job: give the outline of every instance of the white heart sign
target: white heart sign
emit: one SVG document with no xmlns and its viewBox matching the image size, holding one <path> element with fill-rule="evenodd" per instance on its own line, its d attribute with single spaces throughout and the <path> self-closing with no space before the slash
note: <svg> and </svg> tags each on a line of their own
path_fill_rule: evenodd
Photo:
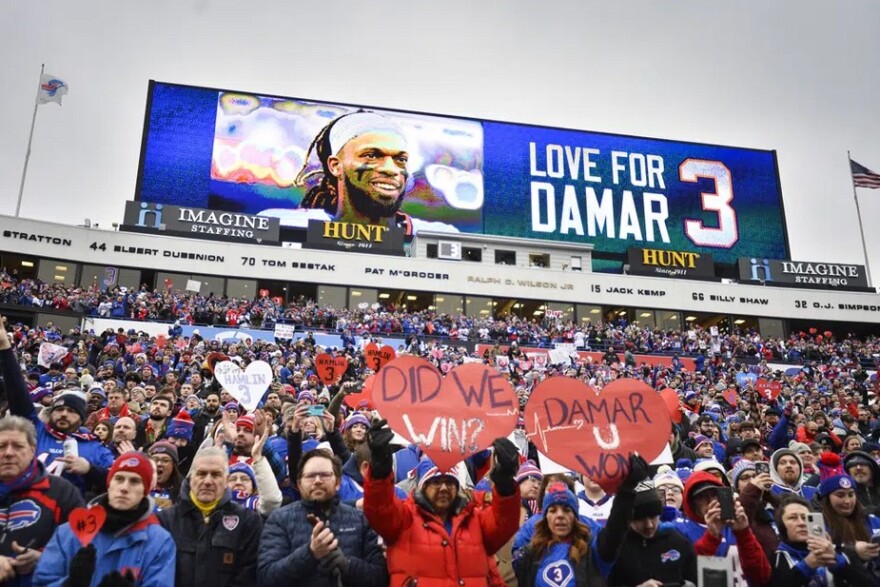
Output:
<svg viewBox="0 0 880 587">
<path fill-rule="evenodd" d="M 250 363 L 244 371 L 235 363 L 231 361 L 223 361 L 216 364 L 214 374 L 218 382 L 236 399 L 239 404 L 249 412 L 254 411 L 273 379 L 272 367 L 266 361 L 255 361 Z"/>
</svg>

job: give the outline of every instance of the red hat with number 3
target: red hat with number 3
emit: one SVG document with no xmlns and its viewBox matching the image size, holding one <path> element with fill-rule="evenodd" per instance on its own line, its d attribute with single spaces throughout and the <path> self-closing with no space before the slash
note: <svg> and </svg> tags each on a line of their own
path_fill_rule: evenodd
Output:
<svg viewBox="0 0 880 587">
<path fill-rule="evenodd" d="M 107 481 L 109 486 L 114 475 L 119 472 L 129 472 L 137 474 L 142 480 L 146 492 L 151 491 L 154 475 L 154 468 L 149 458 L 142 453 L 136 452 L 129 452 L 121 455 L 115 460 L 108 472 Z"/>
</svg>

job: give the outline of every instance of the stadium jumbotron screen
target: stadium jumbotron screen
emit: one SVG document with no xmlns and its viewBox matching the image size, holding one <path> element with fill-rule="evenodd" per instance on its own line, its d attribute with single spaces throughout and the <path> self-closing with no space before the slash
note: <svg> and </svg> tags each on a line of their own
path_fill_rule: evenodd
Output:
<svg viewBox="0 0 880 587">
<path fill-rule="evenodd" d="M 424 230 L 474 233 L 594 244 L 596 252 L 624 254 L 633 245 L 710 254 L 720 263 L 735 263 L 739 257 L 757 256 L 781 260 L 789 256 L 775 152 L 461 118 L 151 82 L 136 200 L 280 217 L 282 225 L 305 228 L 309 219 L 333 220 L 335 208 L 316 194 L 333 157 L 354 135 L 392 136 L 405 182 L 378 187 L 397 199 L 397 210 L 412 220 L 413 232 Z M 354 184 L 370 165 L 364 165 L 344 180 Z M 371 117 L 347 117 L 360 109 L 377 114 Z"/>
</svg>

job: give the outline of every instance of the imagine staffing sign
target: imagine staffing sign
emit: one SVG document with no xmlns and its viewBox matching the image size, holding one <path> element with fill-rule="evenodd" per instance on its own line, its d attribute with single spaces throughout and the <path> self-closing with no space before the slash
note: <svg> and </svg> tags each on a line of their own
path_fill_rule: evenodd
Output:
<svg viewBox="0 0 880 587">
<path fill-rule="evenodd" d="M 153 203 L 127 201 L 122 228 L 137 232 L 147 232 L 192 238 L 274 245 L 279 244 L 280 224 L 278 219 L 255 215 Z"/>
<path fill-rule="evenodd" d="M 864 265 L 813 262 L 787 261 L 763 258 L 740 258 L 738 262 L 740 280 L 746 282 L 760 282 L 770 284 L 791 284 L 823 289 L 841 289 L 858 287 L 867 288 L 868 284 Z"/>
</svg>

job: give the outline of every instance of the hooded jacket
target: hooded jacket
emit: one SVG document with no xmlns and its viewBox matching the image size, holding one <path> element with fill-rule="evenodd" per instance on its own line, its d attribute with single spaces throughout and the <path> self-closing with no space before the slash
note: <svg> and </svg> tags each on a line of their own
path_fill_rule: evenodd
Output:
<svg viewBox="0 0 880 587">
<path fill-rule="evenodd" d="M 421 491 L 417 489 L 405 502 L 394 498 L 393 474 L 383 479 L 374 479 L 367 474 L 364 489 L 364 512 L 370 524 L 387 543 L 387 564 L 393 586 L 446 587 L 485 587 L 489 582 L 490 569 L 487 558 L 500 549 L 518 530 L 520 499 L 518 488 L 512 495 L 502 496 L 494 488 L 490 507 L 479 508 L 474 501 L 467 502 L 460 494 L 449 519 L 452 531 L 448 532 L 441 517 L 435 514 Z"/>
<path fill-rule="evenodd" d="M 700 556 L 726 556 L 732 546 L 736 546 L 743 574 L 751 586 L 759 586 L 766 585 L 770 578 L 771 568 L 762 548 L 755 536 L 749 527 L 741 530 L 733 530 L 731 526 L 725 524 L 719 537 L 708 531 L 703 517 L 693 507 L 693 491 L 698 486 L 708 484 L 720 487 L 725 486 L 721 480 L 711 473 L 700 471 L 691 475 L 684 487 L 682 507 L 687 519 L 683 524 L 677 525 L 679 530 L 693 541 L 696 553 Z"/>
<path fill-rule="evenodd" d="M 859 456 L 868 460 L 871 464 L 872 486 L 868 486 L 860 483 L 856 483 L 856 491 L 859 501 L 868 514 L 880 515 L 880 467 L 872 456 L 865 452 L 861 451 L 853 451 L 844 457 L 843 462 L 845 470 L 855 456 Z"/>
<path fill-rule="evenodd" d="M 96 550 L 96 564 L 90 587 L 96 587 L 106 575 L 115 570 L 123 573 L 130 571 L 138 578 L 137 587 L 166 587 L 175 583 L 174 573 L 176 557 L 176 548 L 171 536 L 159 523 L 153 512 L 155 505 L 152 498 L 147 497 L 150 503 L 144 515 L 132 524 L 115 533 L 99 531 L 91 542 Z M 33 586 L 38 587 L 62 587 L 69 576 L 69 563 L 82 546 L 67 522 L 58 528 L 40 558 L 33 576 Z M 89 507 L 101 507 L 93 504 L 100 498 L 96 498 Z"/>
<path fill-rule="evenodd" d="M 773 484 L 770 490 L 775 494 L 793 493 L 799 495 L 808 501 L 812 500 L 818 488 L 804 485 L 805 478 L 803 474 L 804 470 L 803 462 L 798 455 L 791 450 L 786 448 L 781 448 L 772 453 L 770 464 L 770 474 Z M 777 471 L 777 467 L 779 460 L 784 456 L 789 456 L 794 457 L 798 464 L 799 468 L 798 480 L 794 486 L 788 485 L 782 480 Z"/>
</svg>

